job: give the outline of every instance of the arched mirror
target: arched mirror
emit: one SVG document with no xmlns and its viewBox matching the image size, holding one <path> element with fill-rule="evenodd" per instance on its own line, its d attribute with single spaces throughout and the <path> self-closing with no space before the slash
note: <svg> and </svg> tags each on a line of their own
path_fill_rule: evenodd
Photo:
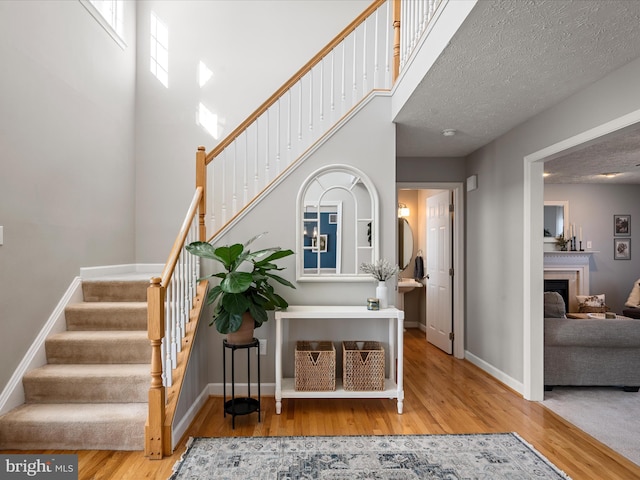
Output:
<svg viewBox="0 0 640 480">
<path fill-rule="evenodd" d="M 296 269 L 298 281 L 367 281 L 371 279 L 370 275 L 360 272 L 360 263 L 377 261 L 379 252 L 378 227 L 378 197 L 374 186 L 367 176 L 355 168 L 345 165 L 329 165 L 318 170 L 308 177 L 298 193 L 297 208 L 297 242 Z"/>
<path fill-rule="evenodd" d="M 544 243 L 556 243 L 556 237 L 564 233 L 569 223 L 569 210 L 568 201 L 544 201 Z"/>
<path fill-rule="evenodd" d="M 409 265 L 413 256 L 414 239 L 412 230 L 407 218 L 398 218 L 398 258 L 400 265 L 399 264 L 401 270 L 405 270 Z"/>
</svg>

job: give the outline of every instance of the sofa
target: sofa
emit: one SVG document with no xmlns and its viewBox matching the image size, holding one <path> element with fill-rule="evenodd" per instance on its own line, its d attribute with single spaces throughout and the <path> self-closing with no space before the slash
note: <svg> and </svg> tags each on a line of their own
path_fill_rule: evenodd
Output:
<svg viewBox="0 0 640 480">
<path fill-rule="evenodd" d="M 550 390 L 555 386 L 621 386 L 625 391 L 636 392 L 640 389 L 640 321 L 631 319 L 598 319 L 588 318 L 584 319 L 566 318 L 564 300 L 557 292 L 545 292 L 544 347 L 544 380 L 545 390 Z"/>
</svg>

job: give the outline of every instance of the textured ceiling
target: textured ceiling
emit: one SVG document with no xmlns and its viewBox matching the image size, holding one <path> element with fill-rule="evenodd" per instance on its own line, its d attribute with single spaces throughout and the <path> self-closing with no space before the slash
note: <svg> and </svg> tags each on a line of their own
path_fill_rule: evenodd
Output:
<svg viewBox="0 0 640 480">
<path fill-rule="evenodd" d="M 401 157 L 422 157 L 465 156 L 534 116 L 618 68 L 640 56 L 640 0 L 480 0 L 477 5 L 397 116 L 397 155 Z M 574 177 L 587 161 L 601 164 L 593 167 L 599 174 L 605 165 L 607 171 L 621 171 L 617 159 L 635 167 L 640 161 L 618 152 L 617 143 L 612 141 L 599 147 L 595 145 L 583 149 L 579 158 L 574 151 L 567 160 L 577 168 L 565 171 Z M 627 151 L 634 150 L 629 144 L 640 143 L 637 132 L 625 140 L 618 139 Z M 453 137 L 442 137 L 441 130 L 454 128 L 459 132 Z M 553 162 L 559 167 L 564 160 L 558 159 Z M 554 177 L 557 184 L 561 178 L 559 174 Z"/>
</svg>

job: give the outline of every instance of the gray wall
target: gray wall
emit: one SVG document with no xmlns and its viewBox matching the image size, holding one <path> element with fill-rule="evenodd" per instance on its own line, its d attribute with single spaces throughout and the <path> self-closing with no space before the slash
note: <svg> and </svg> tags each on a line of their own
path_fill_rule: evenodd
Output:
<svg viewBox="0 0 640 480">
<path fill-rule="evenodd" d="M 93 18 L 79 1 L 0 1 L 0 113 L 0 144 L 2 172 L 0 176 L 0 223 L 4 228 L 4 245 L 0 246 L 0 365 L 0 389 L 4 386 L 81 267 L 134 262 L 134 175 L 135 3 L 126 1 L 125 36 L 127 47 L 123 50 Z"/>
<path fill-rule="evenodd" d="M 592 250 L 597 252 L 592 255 L 590 263 L 590 294 L 606 294 L 606 303 L 614 312 L 621 313 L 634 281 L 640 278 L 640 244 L 636 244 L 636 239 L 640 238 L 640 201 L 640 185 L 574 185 L 546 184 L 544 190 L 544 200 L 565 200 L 569 202 L 569 221 L 583 228 L 583 249 L 588 241 L 592 241 Z M 614 248 L 613 242 L 614 238 L 631 238 L 631 260 L 614 260 L 613 252 Z M 614 237 L 613 226 L 613 218 L 615 214 L 631 215 L 631 224 L 630 235 L 622 237 Z"/>
<path fill-rule="evenodd" d="M 523 158 L 527 155 L 640 108 L 640 97 L 637 93 L 637 86 L 640 82 L 640 60 L 635 60 L 566 100 L 526 122 L 469 156 L 467 166 L 467 174 L 478 174 L 478 189 L 467 194 L 467 261 L 466 350 L 520 383 L 523 379 L 523 323 L 520 316 L 523 306 L 523 229 L 524 167 Z M 595 196 L 584 200 L 589 207 L 597 205 L 601 199 Z M 598 247 L 604 252 L 607 241 L 603 239 L 603 244 Z M 610 225 L 605 218 L 606 232 Z M 537 277 L 542 282 L 542 272 Z"/>
</svg>

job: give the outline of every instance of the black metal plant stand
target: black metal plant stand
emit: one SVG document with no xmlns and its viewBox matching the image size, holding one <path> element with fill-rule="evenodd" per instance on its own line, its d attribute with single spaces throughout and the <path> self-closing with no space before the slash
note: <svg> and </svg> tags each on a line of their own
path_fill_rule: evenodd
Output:
<svg viewBox="0 0 640 480">
<path fill-rule="evenodd" d="M 261 410 L 260 377 L 259 340 L 255 338 L 250 343 L 237 345 L 227 343 L 227 340 L 223 340 L 223 391 L 224 413 L 225 418 L 227 413 L 232 415 L 232 428 L 235 429 L 235 417 L 238 415 L 246 415 L 254 412 L 258 412 L 258 422 L 261 421 L 260 414 Z M 246 349 L 247 353 L 247 397 L 235 397 L 235 351 L 240 349 Z M 250 354 L 252 348 L 256 348 L 257 368 L 257 399 L 251 397 L 251 380 L 250 371 L 251 367 Z M 231 399 L 227 401 L 226 390 L 226 353 L 227 349 L 231 349 Z"/>
</svg>

